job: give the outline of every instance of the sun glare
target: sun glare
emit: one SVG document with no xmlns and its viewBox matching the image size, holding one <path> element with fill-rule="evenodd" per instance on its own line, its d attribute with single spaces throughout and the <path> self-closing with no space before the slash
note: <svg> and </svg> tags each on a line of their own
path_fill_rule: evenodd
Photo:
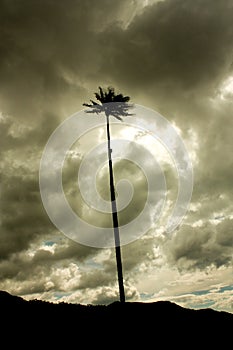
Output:
<svg viewBox="0 0 233 350">
<path fill-rule="evenodd" d="M 230 76 L 224 81 L 220 88 L 220 98 L 223 100 L 228 99 L 233 97 L 233 76 Z"/>
</svg>

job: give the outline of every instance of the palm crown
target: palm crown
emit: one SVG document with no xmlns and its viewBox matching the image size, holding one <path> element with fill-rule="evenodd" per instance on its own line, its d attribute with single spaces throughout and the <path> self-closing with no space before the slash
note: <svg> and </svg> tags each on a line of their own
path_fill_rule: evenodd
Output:
<svg viewBox="0 0 233 350">
<path fill-rule="evenodd" d="M 120 120 L 122 120 L 121 116 L 126 116 L 131 115 L 128 111 L 129 107 L 132 107 L 126 102 L 129 102 L 130 98 L 129 96 L 123 96 L 123 94 L 116 94 L 114 88 L 108 86 L 107 90 L 102 89 L 104 88 L 99 87 L 99 92 L 96 92 L 95 95 L 96 99 L 98 102 L 91 100 L 90 99 L 91 104 L 89 103 L 83 103 L 84 106 L 91 108 L 92 109 L 86 112 L 89 113 L 99 113 L 104 112 L 107 116 L 111 115 Z"/>
</svg>

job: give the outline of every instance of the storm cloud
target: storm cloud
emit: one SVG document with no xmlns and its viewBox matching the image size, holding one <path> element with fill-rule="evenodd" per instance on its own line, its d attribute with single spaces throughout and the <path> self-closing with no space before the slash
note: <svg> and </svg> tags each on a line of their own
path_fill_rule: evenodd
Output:
<svg viewBox="0 0 233 350">
<path fill-rule="evenodd" d="M 212 291 L 213 307 L 230 310 L 230 305 L 222 302 L 221 288 L 229 287 L 232 268 L 232 199 L 232 168 L 233 48 L 233 5 L 231 0 L 180 0 L 148 1 L 69 0 L 65 2 L 50 0 L 39 2 L 35 0 L 0 0 L 0 192 L 0 288 L 26 297 L 77 302 L 107 303 L 117 298 L 116 270 L 114 251 L 91 248 L 72 241 L 57 230 L 49 219 L 41 201 L 39 183 L 39 170 L 42 153 L 48 139 L 57 126 L 69 116 L 83 108 L 82 103 L 88 101 L 99 86 L 112 86 L 131 97 L 132 102 L 144 105 L 159 112 L 177 128 L 186 145 L 192 159 L 194 170 L 194 186 L 191 204 L 182 226 L 170 237 L 166 236 L 163 224 L 157 226 L 138 240 L 122 248 L 126 288 L 126 294 L 130 300 L 156 300 L 163 296 L 178 301 L 183 305 L 190 305 L 186 293 L 194 298 L 195 285 Z M 94 223 L 97 219 L 104 225 L 110 220 L 92 213 L 87 206 L 83 206 L 80 195 L 74 192 L 74 181 L 82 157 L 89 146 L 106 138 L 103 132 L 76 145 L 76 153 L 66 160 L 64 178 L 64 187 L 73 208 L 85 214 Z M 122 216 L 122 220 L 127 220 L 141 210 L 146 197 L 146 186 L 125 163 L 117 162 L 115 166 L 116 178 L 126 174 L 132 176 L 137 196 Z M 103 197 L 107 198 L 107 173 L 103 172 L 99 178 L 98 189 Z M 165 169 L 170 187 L 176 186 L 174 177 Z M 206 300 L 203 295 L 196 302 L 197 308 Z M 232 292 L 228 289 L 227 299 L 232 298 Z M 189 285 L 194 281 L 192 290 Z"/>
</svg>

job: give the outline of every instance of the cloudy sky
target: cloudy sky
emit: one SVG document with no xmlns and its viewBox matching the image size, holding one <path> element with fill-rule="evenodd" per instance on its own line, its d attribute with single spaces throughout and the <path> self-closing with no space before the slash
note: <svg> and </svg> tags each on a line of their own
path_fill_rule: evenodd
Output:
<svg viewBox="0 0 233 350">
<path fill-rule="evenodd" d="M 133 242 L 122 246 L 122 259 L 127 301 L 142 301 L 171 300 L 185 307 L 198 308 L 208 307 L 233 312 L 233 197 L 232 184 L 233 154 L 232 150 L 233 106 L 233 0 L 149 0 L 145 1 L 135 0 L 65 0 L 0 0 L 0 213 L 0 289 L 31 299 L 85 303 L 108 303 L 119 299 L 114 248 L 98 248 L 79 243 L 63 234 L 51 221 L 42 203 L 39 184 L 40 161 L 47 141 L 56 128 L 71 115 L 83 110 L 82 104 L 92 98 L 99 85 L 104 87 L 111 86 L 131 97 L 132 103 L 144 106 L 160 113 L 171 123 L 183 139 L 193 164 L 194 182 L 190 206 L 180 226 L 170 235 L 166 234 L 163 220 L 151 225 L 146 233 Z M 103 142 L 106 135 L 102 127 L 76 142 L 68 153 L 64 165 L 63 183 L 68 202 L 75 212 L 94 225 L 108 227 L 111 217 L 97 212 L 84 202 L 77 186 L 77 175 L 83 156 L 96 144 Z M 134 185 L 134 194 L 128 208 L 122 211 L 120 218 L 122 223 L 129 222 L 141 212 L 147 197 L 146 175 L 131 162 L 118 159 L 114 167 L 116 179 L 127 178 Z M 121 125 L 112 130 L 113 136 L 138 140 L 138 145 L 144 145 L 160 165 L 167 181 L 168 213 L 177 193 L 177 180 L 172 167 L 162 149 L 149 137 Z M 103 199 L 108 200 L 108 174 L 105 162 L 96 177 L 96 186 Z M 93 182 L 91 164 L 82 187 L 88 192 L 88 181 Z M 125 151 L 128 155 L 139 154 L 133 143 Z M 151 177 L 155 168 L 150 161 L 147 170 Z"/>
</svg>

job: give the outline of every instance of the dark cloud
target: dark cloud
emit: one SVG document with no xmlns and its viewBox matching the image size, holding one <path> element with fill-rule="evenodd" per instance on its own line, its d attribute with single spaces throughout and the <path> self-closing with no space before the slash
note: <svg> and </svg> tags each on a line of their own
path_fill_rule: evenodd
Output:
<svg viewBox="0 0 233 350">
<path fill-rule="evenodd" d="M 81 107 L 80 98 L 84 97 L 86 83 L 96 78 L 102 58 L 102 53 L 97 46 L 96 30 L 103 30 L 105 26 L 112 22 L 116 22 L 123 10 L 127 8 L 122 0 L 113 3 L 103 0 L 97 2 L 92 0 L 86 1 L 68 0 L 66 4 L 52 0 L 42 2 L 24 0 L 20 2 L 16 1 L 6 1 L 2 0 L 0 4 L 1 8 L 0 22 L 1 32 L 0 40 L 1 44 L 0 51 L 0 74 L 1 78 L 0 97 L 1 109 L 4 113 L 30 120 L 36 118 L 48 110 L 57 114 L 70 113 Z"/>
<path fill-rule="evenodd" d="M 48 110 L 63 116 L 78 110 L 87 94 L 87 89 L 94 88 L 101 84 L 116 84 L 135 97 L 144 100 L 149 96 L 156 101 L 156 106 L 162 106 L 169 93 L 168 106 L 179 91 L 179 97 L 185 105 L 190 99 L 196 100 L 196 93 L 199 98 L 203 93 L 212 95 L 219 83 L 230 72 L 232 61 L 232 28 L 231 24 L 232 10 L 231 1 L 214 2 L 210 0 L 200 1 L 182 0 L 161 2 L 144 8 L 125 29 L 121 26 L 122 18 L 127 18 L 133 4 L 137 9 L 137 4 L 132 2 L 115 1 L 112 5 L 107 0 L 85 2 L 69 0 L 65 6 L 61 2 L 47 1 L 42 4 L 35 1 L 24 1 L 19 3 L 14 1 L 2 1 L 1 8 L 1 59 L 0 63 L 1 85 L 1 108 L 3 112 L 17 116 L 26 117 L 30 120 Z M 143 91 L 144 86 L 148 87 L 146 95 Z"/>
<path fill-rule="evenodd" d="M 166 98 L 177 91 L 194 91 L 200 93 L 212 94 L 217 85 L 232 67 L 232 48 L 231 44 L 233 35 L 232 24 L 232 2 L 228 0 L 219 2 L 208 0 L 203 1 L 181 0 L 175 1 L 165 1 L 145 8 L 143 13 L 135 17 L 126 30 L 121 30 L 115 27 L 107 29 L 102 38 L 103 47 L 107 47 L 102 73 L 107 73 L 114 77 L 118 83 L 140 93 L 147 86 L 147 94 L 153 94 L 157 91 L 159 95 L 166 93 Z"/>
<path fill-rule="evenodd" d="M 232 239 L 232 220 L 227 219 L 216 225 L 207 224 L 200 227 L 192 227 L 184 225 L 180 229 L 174 237 L 174 238 L 166 242 L 163 247 L 171 263 L 176 265 L 182 269 L 193 269 L 198 268 L 204 270 L 212 265 L 218 267 L 227 265 L 232 263 L 232 254 L 233 250 Z"/>
<path fill-rule="evenodd" d="M 1 201 L 1 234 L 0 238 L 1 242 L 0 247 L 0 254 L 1 258 L 6 258 L 9 254 L 26 249 L 34 238 L 45 230 L 47 231 L 51 230 L 51 226 L 41 204 L 38 185 L 36 178 L 32 179 L 24 179 L 20 176 L 15 175 L 7 178 L 7 180 L 2 178 L 2 185 L 3 185 Z"/>
<path fill-rule="evenodd" d="M 9 119 L 3 120 L 1 124 L 1 130 L 2 134 L 1 145 L 2 145 L 0 166 L 1 176 L 1 233 L 0 238 L 1 242 L 0 255 L 1 259 L 15 252 L 26 249 L 34 238 L 44 232 L 48 232 L 53 229 L 42 205 L 39 188 L 39 177 L 38 171 L 41 152 L 41 147 L 52 128 L 53 122 L 53 117 L 47 124 L 47 130 L 42 132 L 43 128 L 39 122 L 37 128 L 24 130 L 24 127 L 20 132 L 20 125 L 16 124 Z"/>
<path fill-rule="evenodd" d="M 227 220 L 223 220 L 217 227 L 216 242 L 223 247 L 229 252 L 229 257 L 233 249 L 233 239 L 232 228 L 233 220 L 231 219 L 225 219 Z"/>
</svg>

